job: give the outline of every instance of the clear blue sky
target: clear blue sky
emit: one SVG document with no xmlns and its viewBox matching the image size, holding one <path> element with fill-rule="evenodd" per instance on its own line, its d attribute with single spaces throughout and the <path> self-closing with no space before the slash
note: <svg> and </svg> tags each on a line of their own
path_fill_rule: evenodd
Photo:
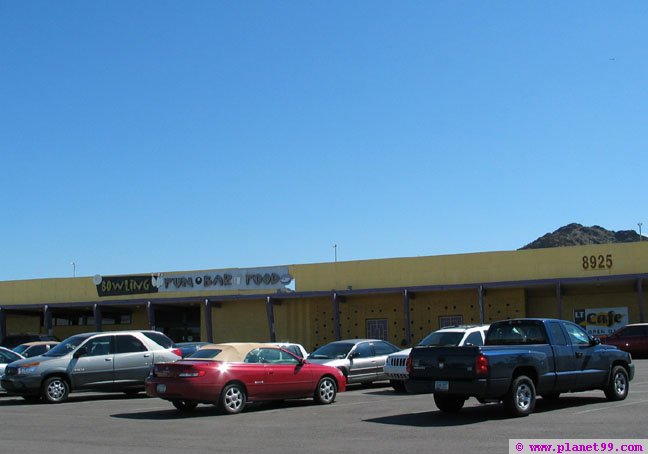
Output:
<svg viewBox="0 0 648 454">
<path fill-rule="evenodd" d="M 75 261 L 77 276 L 109 275 L 334 261 L 334 243 L 340 261 L 517 249 L 546 233 L 572 222 L 615 230 L 648 229 L 648 1 L 406 1 L 128 1 L 1 1 L 0 6 L 0 170 L 1 235 L 0 280 L 71 277 Z"/>
</svg>

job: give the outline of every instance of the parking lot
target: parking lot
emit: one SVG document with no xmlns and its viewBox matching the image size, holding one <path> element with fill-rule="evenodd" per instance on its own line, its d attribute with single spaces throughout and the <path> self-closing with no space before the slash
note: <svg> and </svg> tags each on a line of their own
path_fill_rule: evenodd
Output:
<svg viewBox="0 0 648 454">
<path fill-rule="evenodd" d="M 326 406 L 316 405 L 310 400 L 251 406 L 241 414 L 231 416 L 218 413 L 213 406 L 201 406 L 189 415 L 179 414 L 168 402 L 143 396 L 129 397 L 119 394 L 73 393 L 69 402 L 57 405 L 28 403 L 21 398 L 0 396 L 0 445 L 3 453 L 96 453 L 237 452 L 371 452 L 376 453 L 417 452 L 508 453 L 508 440 L 521 438 L 592 439 L 617 439 L 646 438 L 646 410 L 648 406 L 648 360 L 637 360 L 636 373 L 627 400 L 619 402 L 608 402 L 600 391 L 564 395 L 557 401 L 548 402 L 538 398 L 535 412 L 527 418 L 510 418 L 496 405 L 481 405 L 472 398 L 458 415 L 443 414 L 437 410 L 430 395 L 395 394 L 384 382 L 369 387 L 351 386 L 348 392 L 339 394 L 336 403 Z"/>
</svg>

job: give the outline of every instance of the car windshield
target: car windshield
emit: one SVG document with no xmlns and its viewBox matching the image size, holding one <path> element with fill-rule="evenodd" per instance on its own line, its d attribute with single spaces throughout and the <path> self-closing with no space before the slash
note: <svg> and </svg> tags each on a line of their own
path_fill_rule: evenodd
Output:
<svg viewBox="0 0 648 454">
<path fill-rule="evenodd" d="M 12 350 L 15 352 L 21 354 L 29 347 L 26 345 L 19 345 Z"/>
<path fill-rule="evenodd" d="M 309 358 L 316 359 L 340 359 L 345 358 L 354 346 L 354 344 L 348 343 L 332 343 L 323 346 L 317 349 L 309 355 Z"/>
<path fill-rule="evenodd" d="M 438 331 L 430 334 L 420 341 L 419 346 L 457 346 L 460 342 L 464 335 L 464 332 L 438 332 Z"/>
<path fill-rule="evenodd" d="M 58 344 L 42 356 L 55 357 L 60 357 L 66 355 L 74 350 L 87 339 L 92 335 L 77 335 L 69 338 Z"/>
</svg>

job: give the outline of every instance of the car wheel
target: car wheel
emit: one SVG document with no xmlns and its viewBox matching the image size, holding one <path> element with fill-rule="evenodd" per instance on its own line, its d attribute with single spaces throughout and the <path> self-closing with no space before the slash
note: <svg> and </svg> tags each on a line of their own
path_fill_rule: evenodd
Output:
<svg viewBox="0 0 648 454">
<path fill-rule="evenodd" d="M 61 377 L 56 376 L 46 379 L 42 386 L 42 396 L 45 402 L 52 403 L 61 403 L 68 399 L 69 391 L 69 386 L 66 380 Z"/>
<path fill-rule="evenodd" d="M 181 412 L 188 412 L 192 411 L 196 408 L 198 404 L 195 402 L 183 400 L 173 400 L 172 403 L 176 409 L 180 411 Z"/>
<path fill-rule="evenodd" d="M 400 380 L 389 380 L 390 384 L 396 392 L 406 392 L 404 381 Z"/>
<path fill-rule="evenodd" d="M 316 403 L 323 404 L 330 404 L 335 400 L 337 391 L 337 387 L 335 382 L 332 378 L 328 377 L 323 377 L 319 382 L 314 395 L 314 399 Z"/>
<path fill-rule="evenodd" d="M 518 417 L 527 416 L 534 410 L 536 399 L 536 395 L 534 383 L 529 377 L 522 375 L 514 379 L 510 388 L 504 399 L 504 405 L 510 414 Z"/>
<path fill-rule="evenodd" d="M 434 400 L 437 407 L 442 411 L 448 413 L 455 413 L 459 412 L 462 408 L 464 404 L 466 399 L 462 396 L 444 395 L 434 394 Z"/>
<path fill-rule="evenodd" d="M 624 400 L 627 396 L 629 389 L 628 373 L 623 366 L 615 366 L 612 371 L 608 385 L 604 390 L 605 395 L 607 399 L 613 401 Z"/>
<path fill-rule="evenodd" d="M 226 386 L 221 393 L 220 404 L 221 408 L 227 413 L 232 414 L 240 413 L 244 408 L 246 401 L 246 394 L 244 389 L 241 385 L 233 383 Z"/>
</svg>

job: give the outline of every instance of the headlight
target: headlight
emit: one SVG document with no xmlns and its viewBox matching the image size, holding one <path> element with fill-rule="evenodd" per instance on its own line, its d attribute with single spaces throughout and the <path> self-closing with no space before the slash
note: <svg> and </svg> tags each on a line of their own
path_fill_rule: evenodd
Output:
<svg viewBox="0 0 648 454">
<path fill-rule="evenodd" d="M 33 363 L 25 364 L 17 368 L 18 370 L 18 375 L 22 375 L 31 374 L 35 372 L 37 368 L 40 364 L 39 362 L 35 362 Z"/>
</svg>

